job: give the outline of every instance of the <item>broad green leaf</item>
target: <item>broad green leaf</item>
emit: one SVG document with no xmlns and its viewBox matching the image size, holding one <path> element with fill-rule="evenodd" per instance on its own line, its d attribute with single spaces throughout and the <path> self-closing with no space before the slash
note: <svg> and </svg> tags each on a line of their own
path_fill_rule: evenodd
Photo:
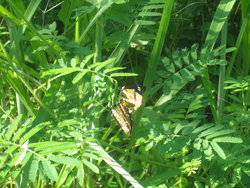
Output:
<svg viewBox="0 0 250 188">
<path fill-rule="evenodd" d="M 35 151 L 41 151 L 41 153 L 46 154 L 50 153 L 61 152 L 65 151 L 66 152 L 67 150 L 71 150 L 73 152 L 77 150 L 77 147 L 75 143 L 68 143 L 60 142 L 62 143 L 58 143 L 46 145 L 41 146 L 36 148 Z"/>
<path fill-rule="evenodd" d="M 115 67 L 113 68 L 107 69 L 102 72 L 105 74 L 110 72 L 114 72 L 114 71 L 126 69 L 126 67 Z"/>
<path fill-rule="evenodd" d="M 50 154 L 47 158 L 52 161 L 63 164 L 68 165 L 76 166 L 80 166 L 81 165 L 81 161 L 77 160 L 77 159 L 72 157 L 62 156 Z"/>
<path fill-rule="evenodd" d="M 82 166 L 78 168 L 77 177 L 79 181 L 80 186 L 83 186 L 84 180 L 84 170 Z"/>
<path fill-rule="evenodd" d="M 216 133 L 216 131 L 223 129 L 223 127 L 221 126 L 215 126 L 213 127 L 208 129 L 204 131 L 200 134 L 197 136 L 200 137 L 208 136 L 208 135 Z"/>
<path fill-rule="evenodd" d="M 146 6 L 142 9 L 149 11 L 147 10 L 154 9 L 160 9 L 164 7 L 164 4 L 153 4 L 151 5 Z"/>
<path fill-rule="evenodd" d="M 86 152 L 82 155 L 85 157 L 87 157 L 91 159 L 97 160 L 101 159 L 96 155 L 91 153 L 86 153 Z"/>
<path fill-rule="evenodd" d="M 209 129 L 209 128 L 214 126 L 214 124 L 210 124 L 212 123 L 208 124 L 205 124 L 195 129 L 192 133 L 195 133 L 193 134 L 201 132 L 204 130 Z"/>
<path fill-rule="evenodd" d="M 61 167 L 59 179 L 57 181 L 55 187 L 70 187 L 71 184 L 72 186 L 72 176 L 74 180 L 75 177 L 75 173 L 74 172 L 77 168 L 74 167 L 76 166 L 72 166 L 64 165 L 62 169 Z M 67 184 L 68 183 L 70 184 Z"/>
<path fill-rule="evenodd" d="M 147 16 L 151 16 L 149 17 L 154 16 L 161 16 L 161 13 L 157 12 L 140 12 L 138 16 L 144 17 Z"/>
<path fill-rule="evenodd" d="M 154 25 L 157 24 L 153 21 L 147 20 L 137 20 L 136 19 L 135 24 L 142 25 Z"/>
<path fill-rule="evenodd" d="M 51 162 L 46 160 L 42 160 L 42 164 L 41 162 L 43 169 L 44 173 L 50 180 L 57 181 L 58 177 L 58 174 L 54 165 L 52 164 L 51 163 Z"/>
<path fill-rule="evenodd" d="M 100 65 L 102 63 L 99 62 L 97 62 L 89 66 L 89 69 L 92 69 Z"/>
<path fill-rule="evenodd" d="M 204 152 L 205 155 L 209 157 L 210 156 L 212 155 L 212 149 L 207 140 L 203 140 L 202 144 L 203 148 L 202 148 Z"/>
<path fill-rule="evenodd" d="M 30 169 L 29 172 L 29 179 L 31 182 L 35 182 L 38 170 L 39 162 L 40 161 L 34 158 L 31 163 Z"/>
<path fill-rule="evenodd" d="M 201 145 L 202 141 L 201 139 L 195 139 L 194 144 L 193 145 L 195 149 L 200 150 L 201 149 Z"/>
<path fill-rule="evenodd" d="M 109 59 L 101 63 L 96 67 L 95 71 L 97 72 L 103 68 L 104 67 L 113 62 L 114 62 L 114 60 L 116 59 L 113 58 Z"/>
<path fill-rule="evenodd" d="M 154 142 L 152 141 L 150 142 L 145 146 L 145 150 L 146 152 L 150 150 L 150 148 L 151 150 L 154 145 Z"/>
<path fill-rule="evenodd" d="M 213 139 L 213 142 L 217 142 L 232 143 L 241 143 L 244 141 L 240 138 L 232 137 L 221 137 Z"/>
<path fill-rule="evenodd" d="M 232 129 L 223 129 L 225 130 L 218 131 L 214 133 L 209 135 L 209 136 L 206 137 L 206 139 L 210 139 L 216 137 L 222 136 L 223 135 L 227 135 L 232 133 L 236 131 Z"/>
<path fill-rule="evenodd" d="M 46 142 L 41 142 L 33 143 L 29 144 L 29 148 L 40 147 L 41 147 L 45 146 L 45 148 L 47 144 L 48 146 L 51 145 L 55 145 L 59 143 L 60 142 L 52 141 L 48 141 Z"/>
<path fill-rule="evenodd" d="M 68 67 L 64 67 L 66 68 L 53 69 L 43 72 L 42 76 L 55 75 L 59 74 L 64 75 L 70 74 L 77 71 L 81 70 L 82 69 L 78 67 L 74 68 Z"/>
<path fill-rule="evenodd" d="M 174 133 L 174 134 L 178 134 L 184 127 L 182 124 L 178 123 L 175 128 Z"/>
<path fill-rule="evenodd" d="M 88 69 L 84 69 L 80 72 L 73 78 L 72 83 L 75 84 L 81 79 L 82 79 L 83 75 L 84 77 L 85 75 L 89 70 Z"/>
<path fill-rule="evenodd" d="M 225 153 L 224 152 L 220 146 L 215 142 L 211 141 L 213 142 L 210 142 L 211 145 L 213 149 L 222 159 L 226 159 Z"/>
<path fill-rule="evenodd" d="M 82 161 L 84 165 L 86 165 L 89 169 L 98 174 L 99 172 L 99 170 L 97 166 L 90 162 L 84 159 Z"/>
</svg>

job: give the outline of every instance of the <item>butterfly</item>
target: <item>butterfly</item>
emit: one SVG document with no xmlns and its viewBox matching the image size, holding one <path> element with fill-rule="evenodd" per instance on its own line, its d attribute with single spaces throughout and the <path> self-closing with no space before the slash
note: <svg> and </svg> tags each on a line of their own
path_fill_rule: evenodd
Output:
<svg viewBox="0 0 250 188">
<path fill-rule="evenodd" d="M 140 107 L 143 101 L 143 97 L 138 93 L 134 91 L 136 90 L 130 89 L 122 89 L 120 93 L 120 98 L 119 102 L 116 107 L 112 109 L 112 113 L 114 117 L 114 118 L 122 129 L 123 129 L 123 131 L 126 135 L 130 135 L 131 133 L 132 124 L 131 123 L 131 113 Z"/>
</svg>

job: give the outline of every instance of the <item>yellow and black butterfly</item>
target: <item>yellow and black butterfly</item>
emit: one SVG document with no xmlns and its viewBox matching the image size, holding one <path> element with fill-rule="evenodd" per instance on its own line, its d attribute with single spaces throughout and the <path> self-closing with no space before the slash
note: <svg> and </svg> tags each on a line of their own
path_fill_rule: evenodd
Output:
<svg viewBox="0 0 250 188">
<path fill-rule="evenodd" d="M 115 119 L 119 125 L 123 130 L 125 134 L 130 135 L 131 133 L 131 113 L 140 107 L 142 103 L 143 99 L 143 97 L 138 93 L 134 91 L 136 90 L 130 89 L 122 89 L 120 93 L 120 97 L 121 97 L 117 106 L 113 109 L 112 108 L 112 113 Z"/>
</svg>

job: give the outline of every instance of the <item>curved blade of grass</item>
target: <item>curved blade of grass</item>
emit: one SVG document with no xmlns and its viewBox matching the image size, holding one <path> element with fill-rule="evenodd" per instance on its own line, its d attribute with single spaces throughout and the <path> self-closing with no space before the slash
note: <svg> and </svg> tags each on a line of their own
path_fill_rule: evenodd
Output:
<svg viewBox="0 0 250 188">
<path fill-rule="evenodd" d="M 96 143 L 91 142 L 87 142 L 91 148 L 93 148 L 108 165 L 109 165 L 118 173 L 131 183 L 134 187 L 138 188 L 142 188 L 143 186 L 140 185 L 125 169 L 120 166 L 120 164 L 115 161 L 101 146 Z"/>
<path fill-rule="evenodd" d="M 169 24 L 171 16 L 173 4 L 174 4 L 174 0 L 169 0 L 165 2 L 161 19 L 159 28 L 157 34 L 156 38 L 151 55 L 149 61 L 148 67 L 146 73 L 143 85 L 146 87 L 146 91 L 144 93 L 144 101 L 142 105 L 142 108 L 139 109 L 136 115 L 135 122 L 135 124 L 137 124 L 142 114 L 143 107 L 145 104 L 147 100 L 149 93 L 151 87 L 158 63 L 159 62 L 162 50 L 165 40 Z"/>
<path fill-rule="evenodd" d="M 78 41 L 80 44 L 81 42 L 87 33 L 94 24 L 99 17 L 115 2 L 110 1 L 112 2 L 109 2 L 102 6 L 100 9 L 91 21 L 80 37 Z"/>
</svg>

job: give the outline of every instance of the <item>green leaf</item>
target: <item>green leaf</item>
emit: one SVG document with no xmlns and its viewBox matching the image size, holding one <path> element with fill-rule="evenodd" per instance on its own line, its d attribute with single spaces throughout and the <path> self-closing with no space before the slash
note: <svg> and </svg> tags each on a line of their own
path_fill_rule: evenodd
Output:
<svg viewBox="0 0 250 188">
<path fill-rule="evenodd" d="M 59 74 L 63 75 L 72 74 L 70 73 L 75 72 L 81 70 L 81 68 L 77 67 L 74 68 L 70 67 L 64 67 L 66 68 L 53 69 L 43 72 L 42 76 L 55 75 Z"/>
<path fill-rule="evenodd" d="M 53 143 L 45 144 L 41 146 L 36 148 L 35 151 L 43 151 L 40 153 L 46 154 L 50 153 L 61 152 L 69 150 L 73 151 L 72 152 L 77 150 L 78 149 L 75 143 L 59 142 L 55 143 Z"/>
<path fill-rule="evenodd" d="M 37 174 L 39 162 L 37 159 L 33 159 L 31 163 L 31 166 L 29 172 L 29 179 L 31 182 L 35 182 Z"/>
<path fill-rule="evenodd" d="M 15 166 L 21 163 L 27 155 L 26 156 L 27 152 L 28 141 L 27 141 L 20 147 L 22 148 L 20 154 L 21 154 L 17 160 L 17 162 L 16 160 L 14 166 L 15 164 Z"/>
<path fill-rule="evenodd" d="M 44 123 L 38 124 L 37 126 L 33 128 L 28 132 L 24 135 L 20 141 L 20 144 L 22 144 L 29 139 L 38 132 L 46 126 L 47 126 L 51 124 L 51 122 L 46 122 Z"/>
<path fill-rule="evenodd" d="M 95 54 L 93 54 L 95 53 L 91 54 L 85 57 L 83 61 L 80 65 L 81 68 L 84 68 L 85 66 L 90 60 L 91 59 L 93 58 Z"/>
<path fill-rule="evenodd" d="M 75 166 L 79 166 L 81 165 L 81 161 L 77 160 L 77 159 L 72 157 L 62 156 L 50 154 L 47 158 L 52 161 L 63 164 Z"/>
<path fill-rule="evenodd" d="M 149 151 L 154 145 L 154 142 L 152 141 L 148 143 L 145 147 L 145 151 Z"/>
<path fill-rule="evenodd" d="M 194 73 L 192 73 L 188 70 L 184 68 L 184 70 L 183 68 L 180 72 L 183 78 L 187 80 L 188 81 L 194 81 L 195 79 L 195 78 L 193 74 Z"/>
<path fill-rule="evenodd" d="M 209 144 L 207 140 L 203 140 L 202 145 L 204 153 L 207 157 L 211 157 L 211 156 L 213 152 L 212 153 L 212 148 Z"/>
<path fill-rule="evenodd" d="M 97 155 L 90 153 L 86 153 L 86 152 L 82 155 L 85 157 L 87 157 L 91 159 L 98 160 L 99 160 L 99 157 Z"/>
<path fill-rule="evenodd" d="M 154 21 L 142 20 L 137 20 L 136 19 L 135 24 L 142 25 L 155 25 L 155 22 Z"/>
<path fill-rule="evenodd" d="M 80 186 L 83 186 L 84 182 L 84 170 L 82 166 L 78 168 L 77 177 L 79 181 Z"/>
<path fill-rule="evenodd" d="M 68 119 L 70 120 L 65 120 L 61 122 L 58 123 L 58 127 L 62 127 L 75 125 L 79 125 L 79 121 L 72 119 Z"/>
<path fill-rule="evenodd" d="M 89 69 L 92 69 L 100 65 L 102 63 L 99 62 L 97 62 L 89 66 Z"/>
<path fill-rule="evenodd" d="M 15 134 L 13 138 L 13 141 L 15 141 L 19 140 L 22 136 L 21 135 L 26 131 L 27 127 L 27 125 L 29 125 L 31 123 L 32 119 L 31 118 L 27 120 L 22 126 L 22 128 L 21 126 Z"/>
<path fill-rule="evenodd" d="M 138 74 L 132 73 L 115 73 L 111 74 L 111 77 L 123 77 L 134 76 L 138 76 Z"/>
<path fill-rule="evenodd" d="M 17 24 L 19 24 L 17 25 L 21 24 L 20 20 L 18 19 L 5 8 L 1 5 L 0 6 L 0 14 L 4 17 L 6 17 L 13 21 Z"/>
<path fill-rule="evenodd" d="M 9 140 L 10 140 L 10 139 L 13 135 L 15 131 L 16 130 L 18 125 L 22 118 L 22 114 L 18 116 L 13 123 L 12 122 L 8 128 L 8 130 L 6 134 L 6 139 Z"/>
<path fill-rule="evenodd" d="M 110 72 L 114 72 L 114 71 L 126 69 L 126 67 L 115 67 L 113 68 L 107 69 L 102 72 L 105 74 Z"/>
<path fill-rule="evenodd" d="M 192 132 L 193 134 L 197 133 L 202 132 L 202 131 L 214 126 L 215 125 L 211 123 L 209 124 L 204 124 L 204 125 L 197 128 Z"/>
<path fill-rule="evenodd" d="M 178 123 L 175 128 L 174 133 L 174 134 L 178 134 L 184 127 L 182 124 Z"/>
<path fill-rule="evenodd" d="M 115 2 L 110 1 L 112 2 L 109 1 L 107 2 L 103 5 L 101 7 L 90 22 L 89 23 L 85 29 L 80 37 L 78 42 L 81 43 L 87 33 L 94 24 L 99 17 Z"/>
<path fill-rule="evenodd" d="M 213 142 L 210 142 L 211 145 L 213 149 L 222 159 L 226 159 L 225 153 L 224 152 L 220 146 L 215 142 L 211 141 Z"/>
<path fill-rule="evenodd" d="M 149 17 L 154 16 L 161 16 L 162 14 L 158 12 L 140 12 L 138 16 L 144 17 L 147 16 L 151 16 Z"/>
<path fill-rule="evenodd" d="M 42 0 L 32 0 L 32 2 L 31 0 L 27 9 L 26 9 L 24 17 L 25 17 L 27 21 L 30 21 L 37 9 L 41 1 Z M 23 28 L 23 32 L 24 34 L 26 27 L 27 29 L 27 25 L 24 25 Z"/>
<path fill-rule="evenodd" d="M 216 131 L 221 129 L 224 127 L 220 126 L 213 126 L 213 127 L 208 129 L 204 131 L 200 134 L 199 133 L 198 137 L 202 137 L 212 134 L 216 133 Z"/>
<path fill-rule="evenodd" d="M 221 137 L 213 139 L 213 142 L 217 142 L 230 143 L 241 143 L 244 141 L 240 138 L 232 137 Z"/>
<path fill-rule="evenodd" d="M 149 185 L 147 186 L 154 185 L 158 185 L 166 181 L 167 180 L 169 180 L 181 174 L 181 171 L 178 169 L 171 169 L 171 170 L 164 172 L 160 173 L 156 173 L 156 175 L 151 176 L 145 179 L 143 183 L 143 185 Z"/>
<path fill-rule="evenodd" d="M 54 181 L 57 181 L 58 177 L 58 173 L 57 173 L 56 169 L 52 163 L 51 165 L 51 162 L 46 160 L 42 160 L 42 164 L 41 162 L 43 168 L 44 174 L 50 179 Z"/>
<path fill-rule="evenodd" d="M 97 166 L 90 162 L 84 159 L 82 160 L 83 164 L 85 164 L 88 168 L 89 166 L 89 169 L 98 174 L 99 172 L 99 170 Z"/>
<path fill-rule="evenodd" d="M 96 67 L 95 71 L 97 72 L 103 68 L 104 67 L 108 65 L 113 62 L 114 62 L 115 58 L 110 58 L 112 59 L 109 59 L 101 63 Z"/>
<path fill-rule="evenodd" d="M 232 9 L 234 4 L 237 1 L 235 0 L 222 0 L 217 8 L 216 13 L 215 11 L 214 17 L 210 26 L 209 31 L 206 38 L 205 45 L 209 52 L 213 48 L 221 31 L 223 26 L 227 20 L 227 18 Z"/>
<path fill-rule="evenodd" d="M 206 139 L 210 139 L 215 137 L 219 137 L 220 136 L 229 134 L 235 132 L 235 130 L 231 129 L 226 129 L 219 131 L 209 135 L 209 136 L 206 137 Z"/>
<path fill-rule="evenodd" d="M 242 167 L 241 165 L 237 165 L 233 167 L 232 180 L 231 184 L 230 182 L 230 187 L 237 187 L 237 185 L 242 179 Z"/>
<path fill-rule="evenodd" d="M 90 70 L 86 69 L 84 69 L 73 78 L 72 83 L 75 84 L 81 79 L 82 79 L 82 77 Z"/>
</svg>

